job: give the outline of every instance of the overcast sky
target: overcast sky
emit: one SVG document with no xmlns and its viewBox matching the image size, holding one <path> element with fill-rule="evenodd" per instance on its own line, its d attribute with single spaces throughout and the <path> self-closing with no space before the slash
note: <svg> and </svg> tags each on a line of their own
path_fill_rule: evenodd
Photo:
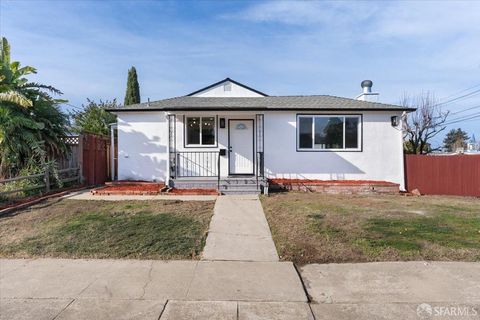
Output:
<svg viewBox="0 0 480 320">
<path fill-rule="evenodd" d="M 480 1 L 361 2 L 355 1 L 335 2 L 185 1 L 181 2 L 157 1 L 0 1 L 0 33 L 11 42 L 13 59 L 39 69 L 34 80 L 59 88 L 72 105 L 80 106 L 88 99 L 117 99 L 123 103 L 128 67 L 135 66 L 139 75 L 142 102 L 186 94 L 228 76 L 271 95 L 297 95 L 320 94 L 354 97 L 361 91 L 360 82 L 366 78 L 374 81 L 374 90 L 380 92 L 380 102 L 397 103 L 404 92 L 414 95 L 427 91 L 433 92 L 443 102 L 480 89 Z M 444 105 L 444 109 L 456 112 L 480 105 L 480 92 Z M 480 138 L 480 118 L 453 124 Z M 479 107 L 450 116 L 451 120 L 480 112 Z"/>
</svg>

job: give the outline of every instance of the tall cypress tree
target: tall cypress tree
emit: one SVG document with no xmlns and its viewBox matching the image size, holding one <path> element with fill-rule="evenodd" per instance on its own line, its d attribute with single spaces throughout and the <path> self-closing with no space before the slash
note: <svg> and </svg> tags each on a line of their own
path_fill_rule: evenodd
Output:
<svg viewBox="0 0 480 320">
<path fill-rule="evenodd" d="M 140 92 L 136 69 L 133 66 L 129 69 L 128 74 L 127 85 L 125 98 L 124 103 L 124 105 L 128 105 L 133 104 L 140 103 Z"/>
</svg>

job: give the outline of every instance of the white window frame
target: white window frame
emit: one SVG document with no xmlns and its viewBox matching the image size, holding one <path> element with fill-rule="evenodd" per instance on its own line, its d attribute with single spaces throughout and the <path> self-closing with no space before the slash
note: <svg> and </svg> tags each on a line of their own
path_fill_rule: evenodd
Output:
<svg viewBox="0 0 480 320">
<path fill-rule="evenodd" d="M 297 115 L 296 124 L 296 135 L 297 151 L 306 152 L 355 152 L 362 151 L 363 133 L 363 118 L 361 114 L 303 114 Z M 318 149 L 314 148 L 315 144 L 315 118 L 332 118 L 330 117 L 343 118 L 343 148 L 325 149 Z M 358 122 L 359 124 L 357 128 L 358 131 L 357 136 L 357 148 L 345 148 L 345 118 L 351 118 L 358 118 Z M 312 148 L 300 148 L 300 118 L 312 118 Z"/>
<path fill-rule="evenodd" d="M 184 116 L 184 147 L 187 148 L 217 148 L 218 144 L 217 139 L 218 130 L 217 129 L 217 116 L 207 115 L 187 115 L 189 116 Z M 199 138 L 200 144 L 188 144 L 187 142 L 188 118 L 200 118 L 200 125 Z M 203 144 L 202 137 L 203 126 L 202 122 L 202 118 L 213 118 L 214 120 L 214 144 Z"/>
</svg>

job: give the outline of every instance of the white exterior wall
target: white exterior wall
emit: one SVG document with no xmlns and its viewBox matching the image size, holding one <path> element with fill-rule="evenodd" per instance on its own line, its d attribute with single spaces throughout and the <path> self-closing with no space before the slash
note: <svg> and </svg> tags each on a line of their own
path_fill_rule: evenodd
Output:
<svg viewBox="0 0 480 320">
<path fill-rule="evenodd" d="M 168 170 L 168 124 L 164 112 L 122 112 L 117 113 L 118 133 L 118 180 L 124 180 L 166 181 Z"/>
<path fill-rule="evenodd" d="M 352 112 L 352 114 L 363 114 L 363 124 L 362 134 L 363 146 L 362 151 L 351 152 L 347 151 L 333 152 L 327 151 L 297 152 L 296 147 L 296 112 L 270 112 L 265 114 L 265 171 L 269 178 L 304 179 L 337 180 L 379 180 L 397 183 L 404 189 L 404 177 L 402 136 L 401 125 L 395 128 L 391 126 L 391 116 L 401 116 L 400 112 L 374 111 L 368 112 Z M 314 113 L 305 112 L 305 114 L 349 114 L 344 112 Z"/>
<path fill-rule="evenodd" d="M 297 112 L 287 111 L 264 112 L 264 129 L 265 172 L 268 178 L 340 180 L 379 180 L 397 183 L 404 189 L 403 151 L 401 125 L 395 128 L 391 126 L 391 116 L 401 116 L 400 112 L 377 111 L 348 113 L 344 112 L 304 113 L 313 114 L 362 114 L 362 151 L 344 151 L 336 152 L 326 151 L 298 152 L 296 142 L 297 137 L 296 126 Z M 125 113 L 118 113 L 118 135 L 119 139 L 118 174 L 119 179 L 152 180 L 167 181 L 168 171 L 168 123 L 164 112 L 145 112 Z M 217 151 L 221 149 L 228 149 L 228 119 L 255 119 L 256 112 L 210 112 L 196 113 L 187 112 L 176 115 L 176 151 Z M 184 147 L 184 134 L 183 115 L 192 116 L 214 116 L 218 119 L 226 117 L 226 128 L 220 128 L 217 121 L 217 134 L 218 146 L 210 148 Z M 221 156 L 221 177 L 229 176 L 228 156 Z"/>
<path fill-rule="evenodd" d="M 255 114 L 251 112 L 226 112 L 222 113 L 210 112 L 199 113 L 189 112 L 176 115 L 176 150 L 180 152 L 211 151 L 217 151 L 221 149 L 228 149 L 228 119 L 255 119 Z M 184 140 L 184 116 L 196 117 L 197 116 L 202 116 L 206 117 L 213 116 L 217 117 L 217 121 L 222 118 L 226 119 L 226 128 L 220 128 L 217 122 L 217 139 L 218 143 L 217 147 L 185 147 Z M 229 175 L 228 150 L 227 155 L 220 157 L 220 173 L 223 178 Z"/>
<path fill-rule="evenodd" d="M 192 96 L 199 97 L 262 97 L 262 95 L 243 87 L 229 81 L 218 84 L 218 85 L 195 94 Z M 232 89 L 229 91 L 225 91 L 225 84 L 229 84 Z"/>
</svg>

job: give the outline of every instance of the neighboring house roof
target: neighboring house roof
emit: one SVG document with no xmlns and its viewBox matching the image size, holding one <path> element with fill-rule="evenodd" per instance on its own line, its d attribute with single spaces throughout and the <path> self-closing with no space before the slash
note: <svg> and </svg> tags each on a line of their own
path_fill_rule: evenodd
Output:
<svg viewBox="0 0 480 320">
<path fill-rule="evenodd" d="M 226 111 L 230 110 L 235 111 L 246 110 L 270 111 L 287 110 L 307 111 L 324 110 L 351 110 L 374 111 L 378 110 L 401 111 L 412 111 L 416 109 L 396 105 L 373 102 L 362 101 L 348 98 L 324 95 L 314 95 L 310 96 L 276 96 L 254 97 L 198 97 L 186 96 L 178 97 L 156 101 L 125 106 L 108 110 L 116 112 L 149 111 L 186 111 L 221 110 Z"/>
<path fill-rule="evenodd" d="M 234 80 L 227 77 L 227 78 L 224 79 L 208 86 L 201 89 L 195 91 L 187 95 L 188 96 L 193 96 L 197 94 L 210 89 L 221 84 L 226 82 L 230 82 L 242 87 L 246 89 L 254 92 L 260 95 L 264 96 L 268 96 L 268 95 L 262 92 L 252 88 L 248 86 Z"/>
</svg>

